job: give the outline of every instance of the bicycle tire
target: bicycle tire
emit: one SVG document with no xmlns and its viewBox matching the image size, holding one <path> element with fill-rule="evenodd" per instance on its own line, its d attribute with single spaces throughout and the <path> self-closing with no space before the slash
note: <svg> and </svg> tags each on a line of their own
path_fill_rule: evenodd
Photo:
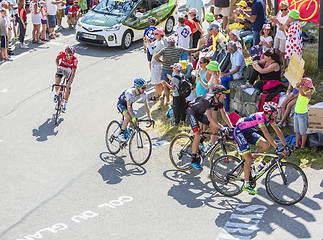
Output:
<svg viewBox="0 0 323 240">
<path fill-rule="evenodd" d="M 147 132 L 141 129 L 137 130 L 135 130 L 135 131 L 132 135 L 129 141 L 129 153 L 132 160 L 136 165 L 142 165 L 146 163 L 149 159 L 152 151 L 152 145 L 151 140 Z M 144 160 L 138 160 L 142 158 Z"/>
<path fill-rule="evenodd" d="M 231 197 L 239 194 L 242 192 L 242 188 L 244 181 L 244 177 L 242 176 L 244 164 L 241 164 L 242 160 L 237 157 L 229 155 L 225 155 L 217 158 L 213 164 L 210 173 L 211 181 L 215 189 L 220 193 L 225 196 Z M 228 175 L 237 165 L 238 167 L 234 173 L 235 177 L 229 177 Z"/>
<path fill-rule="evenodd" d="M 110 153 L 114 155 L 118 153 L 120 150 L 120 142 L 118 138 L 119 133 L 118 129 L 120 128 L 120 124 L 118 121 L 114 120 L 110 122 L 106 130 L 105 138 L 106 144 L 107 147 Z"/>
<path fill-rule="evenodd" d="M 56 111 L 55 116 L 55 125 L 58 125 L 58 120 L 61 110 L 61 102 L 62 96 L 59 94 L 57 97 Z"/>
<path fill-rule="evenodd" d="M 211 152 L 210 157 L 210 168 L 211 168 L 214 161 L 219 157 L 225 155 L 229 155 L 238 157 L 239 155 L 239 150 L 238 146 L 231 142 L 224 142 L 225 150 L 224 152 L 222 148 L 221 149 L 221 145 L 219 142 L 216 146 Z"/>
<path fill-rule="evenodd" d="M 192 156 L 192 150 L 193 136 L 191 136 L 185 133 L 181 133 L 183 134 L 179 134 L 173 138 L 170 144 L 169 151 L 169 155 L 171 162 L 176 169 L 180 171 L 187 171 L 193 167 L 189 164 L 191 164 Z"/>
<path fill-rule="evenodd" d="M 306 194 L 308 186 L 307 178 L 305 174 L 302 169 L 298 166 L 292 163 L 288 162 L 281 162 L 281 166 L 288 183 L 286 186 L 284 183 L 277 164 L 270 168 L 267 174 L 265 181 L 266 190 L 271 199 L 276 202 L 282 205 L 292 205 L 302 200 Z"/>
</svg>

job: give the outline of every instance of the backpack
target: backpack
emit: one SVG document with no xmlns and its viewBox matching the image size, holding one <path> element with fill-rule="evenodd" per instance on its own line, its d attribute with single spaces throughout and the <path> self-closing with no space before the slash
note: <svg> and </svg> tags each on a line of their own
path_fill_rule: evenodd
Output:
<svg viewBox="0 0 323 240">
<path fill-rule="evenodd" d="M 189 82 L 187 80 L 180 76 L 176 75 L 173 77 L 176 77 L 179 81 L 178 91 L 180 96 L 181 97 L 185 98 L 189 96 L 191 92 L 191 86 Z"/>
</svg>

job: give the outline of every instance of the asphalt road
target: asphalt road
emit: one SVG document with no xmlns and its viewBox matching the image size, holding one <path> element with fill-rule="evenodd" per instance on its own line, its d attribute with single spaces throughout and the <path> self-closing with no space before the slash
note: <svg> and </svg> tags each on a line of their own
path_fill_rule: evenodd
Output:
<svg viewBox="0 0 323 240">
<path fill-rule="evenodd" d="M 138 77 L 149 78 L 148 66 L 140 42 L 134 43 L 128 51 L 117 48 L 101 48 L 78 44 L 71 30 L 66 30 L 60 38 L 40 46 L 29 44 L 32 48 L 27 53 L 17 49 L 14 56 L 14 62 L 2 64 L 0 70 L 0 213 L 0 239 L 12 240 L 53 239 L 95 239 L 243 239 L 322 239 L 323 234 L 322 225 L 323 189 L 322 170 L 304 168 L 309 181 L 309 187 L 306 197 L 298 204 L 287 207 L 276 204 L 267 195 L 262 180 L 257 187 L 259 194 L 254 196 L 243 193 L 234 198 L 227 198 L 216 192 L 210 181 L 208 167 L 200 173 L 193 171 L 182 173 L 175 170 L 169 161 L 167 144 L 153 149 L 151 159 L 142 168 L 131 163 L 128 152 L 124 150 L 116 156 L 109 154 L 105 145 L 104 134 L 108 123 L 114 119 L 121 119 L 116 109 L 117 98 L 123 90 L 130 87 L 134 78 Z M 59 126 L 53 125 L 52 116 L 54 112 L 53 94 L 51 90 L 55 72 L 55 56 L 68 44 L 76 46 L 79 63 L 77 73 L 67 111 L 62 117 Z M 159 142 L 164 138 L 153 131 L 148 131 L 154 143 Z"/>
</svg>

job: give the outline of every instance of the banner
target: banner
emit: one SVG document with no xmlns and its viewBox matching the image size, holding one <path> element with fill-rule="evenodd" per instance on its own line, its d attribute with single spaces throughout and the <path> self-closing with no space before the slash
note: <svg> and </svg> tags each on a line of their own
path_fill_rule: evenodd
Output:
<svg viewBox="0 0 323 240">
<path fill-rule="evenodd" d="M 289 8 L 290 10 L 295 9 L 299 11 L 300 13 L 300 20 L 302 21 L 306 21 L 310 22 L 319 23 L 319 18 L 320 8 L 319 10 L 320 4 L 320 0 L 287 0 L 289 4 Z M 278 5 L 281 1 L 283 0 L 278 0 Z"/>
</svg>

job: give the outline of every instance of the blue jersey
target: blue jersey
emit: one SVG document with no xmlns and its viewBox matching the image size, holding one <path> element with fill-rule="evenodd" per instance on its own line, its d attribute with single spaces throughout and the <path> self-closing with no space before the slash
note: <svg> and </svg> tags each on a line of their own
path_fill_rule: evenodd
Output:
<svg viewBox="0 0 323 240">
<path fill-rule="evenodd" d="M 156 39 L 153 33 L 157 28 L 158 27 L 153 26 L 149 26 L 151 27 L 146 28 L 144 32 L 144 37 L 146 36 L 150 39 L 150 43 L 155 41 Z M 149 53 L 148 47 L 147 50 Z"/>
</svg>

